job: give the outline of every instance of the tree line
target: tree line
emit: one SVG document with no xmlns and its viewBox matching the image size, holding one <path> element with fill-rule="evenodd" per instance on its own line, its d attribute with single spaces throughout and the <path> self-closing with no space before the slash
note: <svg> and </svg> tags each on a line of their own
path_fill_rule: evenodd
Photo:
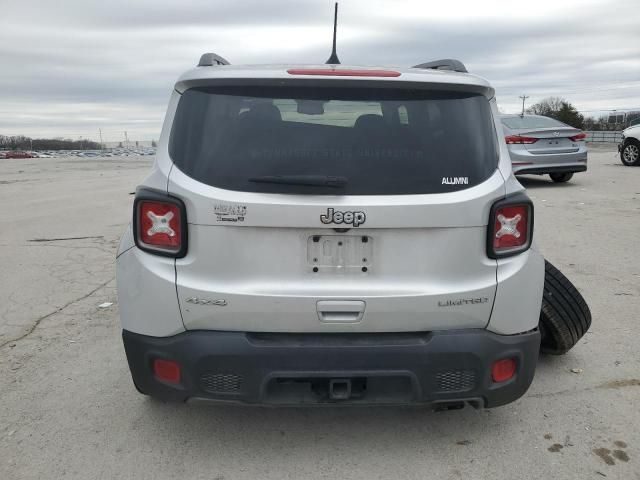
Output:
<svg viewBox="0 0 640 480">
<path fill-rule="evenodd" d="M 586 117 L 579 112 L 572 104 L 565 99 L 560 97 L 548 97 L 533 105 L 526 110 L 526 113 L 547 116 L 579 129 L 593 131 L 606 131 L 621 130 L 627 127 L 630 121 L 640 117 L 640 112 L 628 112 L 624 121 L 618 122 L 609 122 L 609 115 L 602 115 L 596 118 L 595 116 Z"/>
<path fill-rule="evenodd" d="M 100 144 L 96 142 L 88 140 L 77 140 L 56 138 L 54 139 L 34 139 L 24 136 L 12 136 L 0 135 L 0 149 L 7 150 L 97 150 L 101 148 Z"/>
</svg>

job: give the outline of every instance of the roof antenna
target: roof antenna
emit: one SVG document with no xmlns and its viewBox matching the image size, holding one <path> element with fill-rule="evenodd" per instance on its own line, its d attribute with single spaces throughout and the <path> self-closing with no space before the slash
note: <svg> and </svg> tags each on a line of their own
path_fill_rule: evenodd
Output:
<svg viewBox="0 0 640 480">
<path fill-rule="evenodd" d="M 340 64 L 336 51 L 336 37 L 337 25 L 338 5 L 338 1 L 335 4 L 334 20 L 333 41 L 333 45 L 332 52 L 330 58 L 326 62 L 326 64 L 333 64 L 335 65 Z"/>
</svg>

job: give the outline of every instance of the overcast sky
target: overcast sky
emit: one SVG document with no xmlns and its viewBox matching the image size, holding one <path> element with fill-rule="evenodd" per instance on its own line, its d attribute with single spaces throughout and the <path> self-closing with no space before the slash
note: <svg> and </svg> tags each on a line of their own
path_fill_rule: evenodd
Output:
<svg viewBox="0 0 640 480">
<path fill-rule="evenodd" d="M 200 0 L 0 0 L 0 134 L 96 138 L 101 127 L 106 141 L 121 140 L 126 129 L 130 139 L 157 139 L 172 85 L 181 72 L 195 65 L 201 53 L 212 50 L 234 63 L 324 63 L 330 52 L 333 1 L 325 0 Z M 504 112 L 517 112 L 521 105 L 518 96 L 527 93 L 529 104 L 550 95 L 564 96 L 582 111 L 640 108 L 640 0 L 538 0 L 534 2 L 442 0 L 422 1 L 340 0 L 338 54 L 343 64 L 409 66 L 436 58 L 459 58 L 470 71 L 488 79 L 496 89 L 499 106 Z"/>
</svg>

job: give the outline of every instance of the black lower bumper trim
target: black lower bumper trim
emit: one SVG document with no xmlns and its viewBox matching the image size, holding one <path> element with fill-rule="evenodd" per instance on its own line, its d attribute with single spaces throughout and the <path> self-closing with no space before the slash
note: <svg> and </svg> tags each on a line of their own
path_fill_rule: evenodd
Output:
<svg viewBox="0 0 640 480">
<path fill-rule="evenodd" d="M 194 398 L 272 405 L 328 404 L 449 404 L 466 401 L 485 407 L 494 407 L 514 401 L 525 393 L 532 381 L 537 361 L 540 339 L 538 331 L 510 336 L 502 336 L 483 330 L 470 329 L 438 332 L 363 334 L 294 334 L 205 331 L 189 331 L 170 337 L 150 337 L 123 330 L 125 349 L 135 385 L 143 393 L 167 400 L 183 401 Z M 155 378 L 151 367 L 156 358 L 177 361 L 181 367 L 180 385 L 165 383 Z M 491 367 L 495 360 L 513 357 L 517 366 L 515 377 L 499 385 L 491 381 Z"/>
<path fill-rule="evenodd" d="M 583 172 L 587 170 L 587 165 L 572 165 L 568 166 L 564 166 L 530 167 L 518 167 L 518 169 L 515 173 L 516 175 L 527 174 L 536 174 L 565 173 L 574 173 Z"/>
</svg>

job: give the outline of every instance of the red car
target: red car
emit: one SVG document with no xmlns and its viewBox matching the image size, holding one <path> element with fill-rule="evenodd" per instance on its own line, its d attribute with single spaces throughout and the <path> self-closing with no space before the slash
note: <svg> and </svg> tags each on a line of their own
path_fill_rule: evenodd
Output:
<svg viewBox="0 0 640 480">
<path fill-rule="evenodd" d="M 5 157 L 6 158 L 33 158 L 33 155 L 27 152 L 19 151 L 13 151 L 9 152 L 6 152 Z"/>
</svg>

